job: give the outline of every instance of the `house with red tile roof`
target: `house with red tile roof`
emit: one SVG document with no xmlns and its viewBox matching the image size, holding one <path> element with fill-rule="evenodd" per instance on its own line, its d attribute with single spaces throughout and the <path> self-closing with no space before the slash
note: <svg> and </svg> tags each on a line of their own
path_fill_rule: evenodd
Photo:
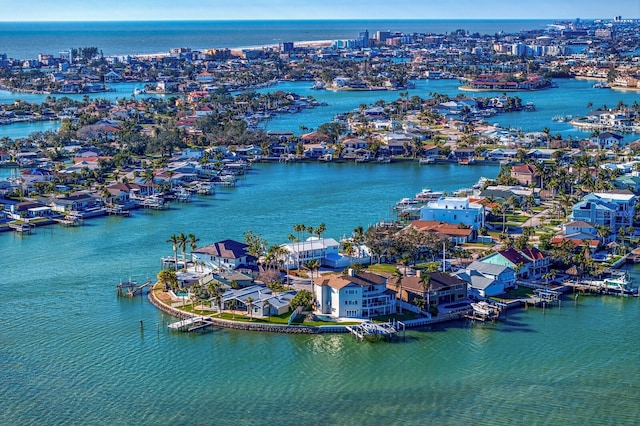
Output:
<svg viewBox="0 0 640 426">
<path fill-rule="evenodd" d="M 529 164 L 513 165 L 510 172 L 510 176 L 516 179 L 521 185 L 528 186 L 532 184 L 538 187 L 539 179 L 539 174 L 537 169 L 535 165 Z"/>
<path fill-rule="evenodd" d="M 510 249 L 502 250 L 488 256 L 480 260 L 481 262 L 488 263 L 510 267 L 515 271 L 518 278 L 525 279 L 535 277 L 539 277 L 544 273 L 548 272 L 550 264 L 550 257 L 546 255 L 536 248 L 528 248 L 521 251 L 511 248 Z"/>
</svg>

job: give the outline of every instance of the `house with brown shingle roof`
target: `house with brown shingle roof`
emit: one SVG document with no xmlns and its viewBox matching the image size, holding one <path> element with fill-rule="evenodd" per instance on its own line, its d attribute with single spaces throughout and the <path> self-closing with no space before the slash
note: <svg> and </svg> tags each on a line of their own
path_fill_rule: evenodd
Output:
<svg viewBox="0 0 640 426">
<path fill-rule="evenodd" d="M 422 298 L 431 305 L 436 305 L 451 303 L 467 298 L 467 283 L 463 280 L 457 277 L 439 271 L 427 273 L 419 270 L 415 276 L 407 276 L 402 279 L 402 294 L 399 294 L 400 290 L 400 286 L 396 280 L 390 280 L 387 287 L 395 291 L 398 298 L 405 302 L 412 304 L 416 298 Z M 422 280 L 423 275 L 429 276 L 428 280 Z"/>
<path fill-rule="evenodd" d="M 395 292 L 387 288 L 387 279 L 380 275 L 367 272 L 356 273 L 350 268 L 347 274 L 333 275 L 325 278 L 314 286 L 314 294 L 318 312 L 336 318 L 368 318 L 395 313 L 396 303 Z"/>
</svg>

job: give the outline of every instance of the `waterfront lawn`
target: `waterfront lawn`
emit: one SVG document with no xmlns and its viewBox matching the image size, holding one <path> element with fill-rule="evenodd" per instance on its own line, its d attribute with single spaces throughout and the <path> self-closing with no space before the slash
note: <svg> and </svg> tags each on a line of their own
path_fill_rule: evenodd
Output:
<svg viewBox="0 0 640 426">
<path fill-rule="evenodd" d="M 505 300 L 510 300 L 514 299 L 527 298 L 533 296 L 533 289 L 528 288 L 521 286 L 516 289 L 512 289 L 505 294 L 498 296 L 489 298 L 498 301 Z"/>
<path fill-rule="evenodd" d="M 233 321 L 267 324 L 287 325 L 291 314 L 290 312 L 275 316 L 275 315 L 268 318 L 259 318 L 255 317 L 251 321 L 248 315 L 234 314 L 227 312 L 223 312 L 220 316 L 214 315 L 214 317 Z M 361 323 L 359 322 L 343 322 L 321 321 L 313 321 L 307 320 L 306 315 L 299 315 L 292 323 L 292 325 L 303 326 L 318 326 L 341 325 L 356 325 Z"/>
<path fill-rule="evenodd" d="M 379 273 L 384 273 L 393 274 L 394 271 L 396 267 L 395 265 L 387 264 L 374 264 L 369 266 L 367 269 L 369 272 L 376 273 L 381 274 Z"/>
</svg>

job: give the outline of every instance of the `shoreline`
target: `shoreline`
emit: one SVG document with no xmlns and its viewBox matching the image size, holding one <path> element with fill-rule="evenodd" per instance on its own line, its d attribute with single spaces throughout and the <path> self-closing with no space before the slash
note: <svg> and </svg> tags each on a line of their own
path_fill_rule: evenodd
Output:
<svg viewBox="0 0 640 426">
<path fill-rule="evenodd" d="M 215 317 L 211 315 L 198 315 L 182 311 L 166 304 L 157 297 L 156 292 L 161 292 L 163 291 L 155 288 L 158 282 L 149 291 L 147 296 L 150 303 L 162 312 L 180 320 L 195 318 L 205 318 L 210 322 L 209 326 L 235 330 L 259 332 L 279 333 L 290 334 L 344 334 L 349 332 L 346 325 L 335 324 L 323 326 L 270 324 L 228 320 Z M 428 318 L 421 318 L 405 321 L 406 328 L 418 328 L 430 325 L 460 320 L 465 317 L 465 312 L 453 312 L 439 316 Z"/>
</svg>

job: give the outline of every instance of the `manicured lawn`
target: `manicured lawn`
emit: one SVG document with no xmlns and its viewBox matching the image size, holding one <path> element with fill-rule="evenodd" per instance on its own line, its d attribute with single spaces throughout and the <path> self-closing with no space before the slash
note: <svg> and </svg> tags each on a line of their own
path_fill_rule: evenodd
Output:
<svg viewBox="0 0 640 426">
<path fill-rule="evenodd" d="M 533 290 L 529 288 L 525 287 L 519 287 L 519 288 L 511 290 L 506 294 L 499 296 L 490 298 L 499 301 L 503 299 L 513 299 L 524 298 L 529 297 L 533 295 Z"/>
<path fill-rule="evenodd" d="M 394 271 L 396 267 L 395 265 L 387 264 L 373 264 L 368 267 L 367 270 L 374 273 L 385 273 L 392 274 Z"/>
</svg>

